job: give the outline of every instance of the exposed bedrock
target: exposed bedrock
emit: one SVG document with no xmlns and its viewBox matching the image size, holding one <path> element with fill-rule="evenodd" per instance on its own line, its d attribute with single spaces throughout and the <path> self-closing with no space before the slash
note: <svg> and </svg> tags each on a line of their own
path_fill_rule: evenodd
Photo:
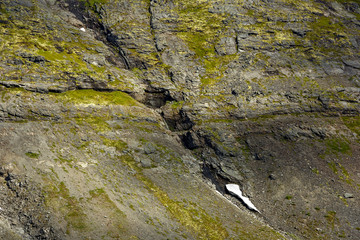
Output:
<svg viewBox="0 0 360 240">
<path fill-rule="evenodd" d="M 285 239 L 360 239 L 359 209 L 360 187 L 359 143 L 360 125 L 360 2 L 353 0 L 315 1 L 251 0 L 208 1 L 192 0 L 2 0 L 0 5 L 0 173 L 2 194 L 0 198 L 0 239 Z M 227 184 L 238 184 L 244 198 L 254 204 L 260 213 L 251 212 L 225 188 Z"/>
</svg>

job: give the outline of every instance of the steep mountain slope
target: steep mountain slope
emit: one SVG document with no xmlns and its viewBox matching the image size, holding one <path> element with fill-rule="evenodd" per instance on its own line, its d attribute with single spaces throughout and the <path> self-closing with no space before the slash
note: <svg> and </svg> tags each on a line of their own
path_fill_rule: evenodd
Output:
<svg viewBox="0 0 360 240">
<path fill-rule="evenodd" d="M 0 210 L 0 235 L 2 239 L 325 239 L 360 239 L 360 167 L 359 162 L 360 96 L 360 5 L 359 1 L 211 0 L 182 1 L 172 0 L 3 0 L 0 4 L 0 146 L 1 183 Z M 251 212 L 224 190 L 227 183 L 237 183 L 262 214 Z"/>
</svg>

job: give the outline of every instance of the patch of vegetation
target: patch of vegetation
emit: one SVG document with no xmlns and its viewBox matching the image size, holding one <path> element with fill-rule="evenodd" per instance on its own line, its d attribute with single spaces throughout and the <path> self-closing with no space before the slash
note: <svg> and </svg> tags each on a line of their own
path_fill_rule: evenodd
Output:
<svg viewBox="0 0 360 240">
<path fill-rule="evenodd" d="M 210 1 L 181 1 L 175 0 L 175 8 L 174 10 L 178 13 L 180 22 L 179 29 L 180 32 L 179 35 L 182 38 L 188 43 L 190 48 L 195 52 L 197 57 L 202 58 L 209 56 L 213 56 L 215 53 L 214 45 L 217 39 L 218 31 L 224 27 L 222 21 L 225 20 L 225 15 L 221 14 L 212 14 L 208 11 L 212 6 Z"/>
<path fill-rule="evenodd" d="M 315 22 L 313 22 L 311 26 L 314 31 L 315 29 L 315 32 L 324 31 L 335 31 L 333 32 L 339 31 L 343 31 L 341 30 L 345 28 L 344 27 L 341 23 L 337 22 L 332 22 L 336 19 L 324 16 L 321 16 L 317 18 Z"/>
<path fill-rule="evenodd" d="M 62 163 L 66 163 L 70 165 L 72 168 L 72 164 L 71 164 L 73 161 L 73 159 L 67 159 L 63 157 L 60 155 L 58 155 L 56 159 L 53 160 L 57 162 L 58 161 Z"/>
<path fill-rule="evenodd" d="M 328 165 L 335 175 L 336 174 L 339 178 L 339 179 L 345 182 L 350 185 L 354 185 L 354 181 L 350 176 L 348 172 L 343 165 L 339 163 L 335 163 L 334 161 L 330 162 L 329 161 Z"/>
<path fill-rule="evenodd" d="M 336 163 L 335 162 L 332 162 L 328 163 L 328 165 L 333 172 L 334 174 L 338 174 L 338 170 L 336 166 Z"/>
<path fill-rule="evenodd" d="M 339 224 L 339 220 L 336 216 L 336 212 L 334 211 L 328 211 L 326 215 L 324 216 L 326 219 L 328 223 L 331 227 L 333 229 L 334 229 L 336 224 Z"/>
<path fill-rule="evenodd" d="M 92 89 L 87 89 L 85 90 L 75 90 L 53 95 L 65 101 L 77 104 L 83 104 L 106 105 L 122 105 L 131 106 L 138 105 L 138 102 L 131 97 L 127 94 L 123 92 L 118 91 L 108 92 L 102 92 L 96 91 Z"/>
<path fill-rule="evenodd" d="M 169 103 L 172 105 L 170 105 L 172 109 L 176 110 L 181 108 L 183 106 L 184 102 L 185 101 L 173 101 Z"/>
<path fill-rule="evenodd" d="M 351 148 L 347 139 L 343 138 L 331 138 L 325 140 L 325 143 L 327 147 L 327 153 L 330 154 L 336 154 L 336 155 L 340 153 L 345 154 L 351 154 Z"/>
<path fill-rule="evenodd" d="M 184 1 L 180 1 L 176 0 L 174 11 L 179 15 L 178 36 L 186 42 L 190 49 L 195 53 L 195 57 L 205 68 L 206 72 L 202 77 L 201 81 L 204 86 L 210 85 L 215 83 L 223 76 L 223 72 L 226 68 L 226 65 L 236 57 L 236 53 L 235 55 L 220 56 L 215 53 L 215 46 L 223 36 L 219 33 L 225 32 L 228 27 L 224 22 L 226 18 L 226 14 L 214 13 L 210 13 L 209 11 L 212 7 L 212 1 L 192 1 L 188 0 Z"/>
<path fill-rule="evenodd" d="M 174 218 L 178 220 L 181 224 L 192 232 L 196 233 L 200 239 L 225 239 L 228 237 L 228 233 L 224 227 L 221 224 L 217 218 L 214 218 L 207 214 L 206 211 L 199 207 L 195 203 L 189 202 L 185 203 L 180 201 L 176 201 L 170 198 L 169 196 L 142 173 L 142 170 L 135 161 L 130 155 L 121 156 L 121 160 L 129 167 L 137 172 L 136 176 L 138 180 L 144 183 L 147 189 L 154 194 L 157 198 Z"/>
<path fill-rule="evenodd" d="M 252 226 L 248 226 L 247 228 L 246 226 L 246 230 L 240 230 L 237 226 L 234 230 L 239 234 L 236 237 L 236 239 L 241 240 L 254 240 L 258 239 L 277 240 L 286 239 L 286 238 L 272 229 L 270 229 L 266 227 L 261 227 L 253 228 Z M 240 225 L 244 224 L 243 222 L 236 220 L 235 222 Z M 297 240 L 297 237 L 292 239 Z M 294 236 L 293 234 L 292 237 Z"/>
<path fill-rule="evenodd" d="M 115 147 L 118 152 L 122 151 L 127 148 L 127 143 L 126 143 L 123 141 L 119 139 L 118 140 L 114 140 L 102 137 L 104 138 L 102 138 L 104 145 L 108 146 Z"/>
<path fill-rule="evenodd" d="M 26 152 L 25 155 L 31 158 L 38 159 L 40 155 L 40 153 L 30 152 Z"/>
<path fill-rule="evenodd" d="M 347 44 L 349 41 L 346 36 L 348 35 L 345 31 L 346 27 L 339 21 L 334 18 L 324 16 L 320 16 L 313 22 L 308 25 L 312 30 L 311 32 L 307 33 L 306 38 L 310 40 L 317 48 L 321 53 L 326 54 L 329 52 L 328 47 L 326 47 L 326 44 L 329 44 L 340 47 L 344 44 Z M 337 50 L 339 49 L 335 48 L 329 51 L 338 55 Z"/>
<path fill-rule="evenodd" d="M 137 115 L 133 116 L 129 116 L 132 118 L 126 119 L 123 122 L 127 124 L 127 125 L 135 130 L 135 129 L 138 131 L 143 131 L 148 133 L 152 133 L 157 130 L 162 129 L 163 129 L 161 125 L 157 122 L 148 122 L 146 118 L 142 118 L 138 116 L 141 114 L 144 114 L 139 112 Z"/>
<path fill-rule="evenodd" d="M 0 58 L 8 62 L 8 66 L 5 72 L 1 74 L 0 79 L 5 80 L 20 81 L 24 79 L 35 82 L 48 81 L 54 81 L 64 85 L 68 81 L 79 81 L 78 79 L 90 78 L 96 81 L 108 83 L 120 88 L 132 88 L 130 83 L 125 84 L 121 77 L 123 73 L 114 67 L 107 67 L 96 64 L 91 64 L 84 60 L 85 55 L 99 56 L 99 54 L 95 49 L 101 45 L 98 41 L 89 39 L 81 34 L 82 31 L 74 29 L 74 33 L 52 30 L 52 22 L 47 20 L 24 14 L 20 21 L 16 16 L 16 20 L 8 21 L 6 15 L 0 15 L 0 25 L 1 47 Z M 97 2 L 104 2 L 91 0 L 88 4 L 94 4 Z M 105 81 L 110 79 L 110 76 L 113 81 Z M 56 29 L 62 29 L 60 25 Z M 58 22 L 53 24 L 59 24 Z"/>
<path fill-rule="evenodd" d="M 86 200 L 90 203 L 98 206 L 100 210 L 100 214 L 104 214 L 111 221 L 108 221 L 107 226 L 108 231 L 107 232 L 106 237 L 110 237 L 113 239 L 120 239 L 126 230 L 126 214 L 122 212 L 110 198 L 109 196 L 103 188 L 98 188 L 89 191 L 90 197 Z"/>
<path fill-rule="evenodd" d="M 104 189 L 102 188 L 96 188 L 98 189 L 90 190 L 89 193 L 91 197 L 98 197 L 106 193 Z"/>
<path fill-rule="evenodd" d="M 288 195 L 284 198 L 287 200 L 291 200 L 293 197 L 294 196 Z"/>
<path fill-rule="evenodd" d="M 67 223 L 67 233 L 69 234 L 71 230 L 81 231 L 85 231 L 88 227 L 86 223 L 87 217 L 83 211 L 78 201 L 75 197 L 71 196 L 69 191 L 64 182 L 60 182 L 57 186 L 54 184 L 48 185 L 45 190 L 45 202 L 48 207 L 60 212 L 64 216 Z"/>
<path fill-rule="evenodd" d="M 90 9 L 96 10 L 96 7 L 99 6 L 100 6 L 107 3 L 109 1 L 107 0 L 80 0 L 80 1 L 85 3 L 86 6 L 92 8 Z"/>
<path fill-rule="evenodd" d="M 246 162 L 249 162 L 247 161 L 251 160 L 252 156 L 251 150 L 249 146 L 246 142 L 244 138 L 242 137 L 237 137 L 236 139 L 239 144 L 240 144 L 240 148 L 239 148 L 242 154 L 242 156 L 244 156 Z"/>
<path fill-rule="evenodd" d="M 353 132 L 357 134 L 359 140 L 360 134 L 360 117 L 342 117 L 342 119 L 345 125 Z"/>
<path fill-rule="evenodd" d="M 316 174 L 318 175 L 319 174 L 319 170 L 316 168 L 312 168 L 311 171 Z"/>
<path fill-rule="evenodd" d="M 84 125 L 88 124 L 91 128 L 98 132 L 104 132 L 109 131 L 112 129 L 108 123 L 106 121 L 106 116 L 101 117 L 97 116 L 82 116 L 84 117 L 79 117 L 75 118 L 76 123 L 80 125 Z"/>
</svg>

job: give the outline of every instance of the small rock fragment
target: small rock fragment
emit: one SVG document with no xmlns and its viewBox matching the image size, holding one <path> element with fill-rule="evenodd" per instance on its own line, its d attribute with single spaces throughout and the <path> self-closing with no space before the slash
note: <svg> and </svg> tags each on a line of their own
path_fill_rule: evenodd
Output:
<svg viewBox="0 0 360 240">
<path fill-rule="evenodd" d="M 275 180 L 276 178 L 277 177 L 273 174 L 270 174 L 269 177 L 270 180 Z"/>
<path fill-rule="evenodd" d="M 344 196 L 346 198 L 353 198 L 354 197 L 353 194 L 349 193 L 345 193 Z"/>
</svg>

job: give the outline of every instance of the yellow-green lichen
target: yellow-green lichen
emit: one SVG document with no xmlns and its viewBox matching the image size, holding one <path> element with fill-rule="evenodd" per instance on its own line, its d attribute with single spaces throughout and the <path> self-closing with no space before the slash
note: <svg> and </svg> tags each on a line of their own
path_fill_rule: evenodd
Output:
<svg viewBox="0 0 360 240">
<path fill-rule="evenodd" d="M 116 150 L 120 152 L 127 148 L 127 143 L 126 143 L 123 141 L 119 139 L 118 140 L 114 140 L 103 137 L 102 140 L 103 138 L 103 143 L 107 146 L 115 147 Z"/>
<path fill-rule="evenodd" d="M 59 31 L 63 26 L 58 23 L 54 23 L 50 21 L 46 24 L 44 19 L 39 19 L 28 15 L 21 20 L 5 21 L 0 21 L 0 35 L 2 40 L 0 43 L 1 52 L 0 57 L 9 63 L 7 68 L 1 76 L 1 80 L 21 81 L 25 79 L 34 82 L 55 82 L 59 84 L 66 84 L 69 80 L 77 82 L 79 79 L 90 78 L 96 81 L 114 86 L 120 89 L 130 89 L 134 86 L 130 84 L 125 84 L 122 78 L 123 71 L 117 71 L 115 67 L 104 67 L 103 56 L 98 53 L 95 49 L 99 47 L 106 48 L 101 42 L 88 38 L 77 28 L 71 29 L 75 34 L 71 34 L 67 31 Z M 48 27 L 52 24 L 58 24 L 55 29 Z M 95 61 L 86 60 L 89 56 Z M 31 60 L 31 56 L 39 60 Z M 100 64 L 97 59 L 102 62 Z M 16 60 L 17 63 L 12 63 Z"/>
<path fill-rule="evenodd" d="M 360 117 L 342 117 L 342 119 L 344 123 L 352 132 L 356 133 L 358 140 L 360 136 Z"/>
<path fill-rule="evenodd" d="M 215 46 L 219 41 L 221 37 L 228 37 L 224 35 L 220 32 L 225 32 L 228 27 L 224 22 L 226 18 L 226 14 L 218 13 L 211 13 L 209 11 L 212 7 L 213 1 L 190 1 L 175 1 L 175 6 L 173 11 L 178 14 L 179 19 L 178 32 L 178 36 L 185 41 L 190 49 L 195 53 L 195 57 L 205 68 L 206 72 L 202 77 L 201 81 L 204 86 L 213 84 L 223 77 L 223 73 L 227 64 L 237 56 L 234 53 L 233 55 L 221 56 L 217 55 L 215 51 Z"/>
<path fill-rule="evenodd" d="M 126 227 L 127 223 L 126 218 L 126 214 L 122 212 L 112 200 L 103 188 L 98 188 L 89 191 L 90 196 L 87 200 L 88 203 L 96 205 L 101 212 L 97 212 L 97 214 L 105 215 L 106 219 L 109 219 L 107 226 L 107 231 L 105 237 L 110 237 L 114 239 L 121 239 L 124 234 L 127 230 Z"/>
<path fill-rule="evenodd" d="M 170 198 L 161 188 L 156 185 L 147 177 L 142 173 L 142 170 L 131 156 L 127 155 L 120 158 L 129 167 L 137 172 L 136 176 L 146 187 L 159 201 L 168 211 L 171 215 L 173 217 L 176 219 L 186 228 L 192 233 L 195 233 L 199 239 L 218 239 L 216 240 L 225 239 L 228 237 L 228 233 L 219 221 L 219 220 L 211 216 L 204 210 L 198 206 L 194 203 L 177 201 Z"/>
<path fill-rule="evenodd" d="M 101 92 L 90 89 L 86 90 L 79 90 L 69 91 L 59 94 L 52 94 L 60 99 L 66 101 L 76 104 L 109 105 L 119 105 L 134 106 L 140 104 L 127 94 L 119 91 L 109 92 Z"/>
<path fill-rule="evenodd" d="M 30 152 L 26 152 L 25 155 L 31 158 L 38 159 L 40 155 L 40 153 Z"/>
<path fill-rule="evenodd" d="M 72 230 L 79 231 L 83 231 L 87 230 L 87 226 L 86 222 L 87 216 L 83 211 L 78 200 L 75 197 L 71 196 L 69 191 L 64 182 L 60 182 L 57 186 L 55 183 L 48 185 L 45 189 L 45 202 L 48 207 L 54 210 L 64 216 L 67 223 L 67 233 L 69 234 Z"/>
<path fill-rule="evenodd" d="M 334 227 L 339 224 L 339 220 L 336 216 L 336 212 L 334 211 L 328 211 L 326 215 L 324 217 L 326 218 L 327 222 L 331 227 L 332 229 L 336 228 Z"/>
<path fill-rule="evenodd" d="M 172 101 L 171 103 L 170 101 L 170 107 L 175 110 L 181 109 L 184 104 L 184 101 L 178 101 L 180 102 L 176 101 Z"/>
<path fill-rule="evenodd" d="M 339 177 L 339 179 L 356 188 L 357 186 L 359 189 L 359 185 L 356 186 L 354 181 L 351 177 L 349 173 L 343 165 L 339 163 L 333 161 L 328 163 L 329 168 L 331 169 L 333 173 Z"/>
<path fill-rule="evenodd" d="M 108 123 L 105 121 L 107 120 L 106 116 L 102 117 L 96 116 L 81 116 L 83 117 L 79 117 L 75 118 L 76 123 L 80 125 L 87 125 L 97 132 L 104 132 L 109 131 L 112 129 Z"/>
<path fill-rule="evenodd" d="M 338 153 L 347 154 L 351 154 L 351 148 L 348 140 L 344 138 L 330 138 L 325 140 L 325 143 L 327 147 L 327 153 L 330 154 L 340 154 Z"/>
<path fill-rule="evenodd" d="M 85 3 L 86 6 L 96 10 L 96 7 L 103 5 L 101 4 L 105 4 L 109 1 L 107 0 L 80 0 L 80 1 Z"/>
</svg>

